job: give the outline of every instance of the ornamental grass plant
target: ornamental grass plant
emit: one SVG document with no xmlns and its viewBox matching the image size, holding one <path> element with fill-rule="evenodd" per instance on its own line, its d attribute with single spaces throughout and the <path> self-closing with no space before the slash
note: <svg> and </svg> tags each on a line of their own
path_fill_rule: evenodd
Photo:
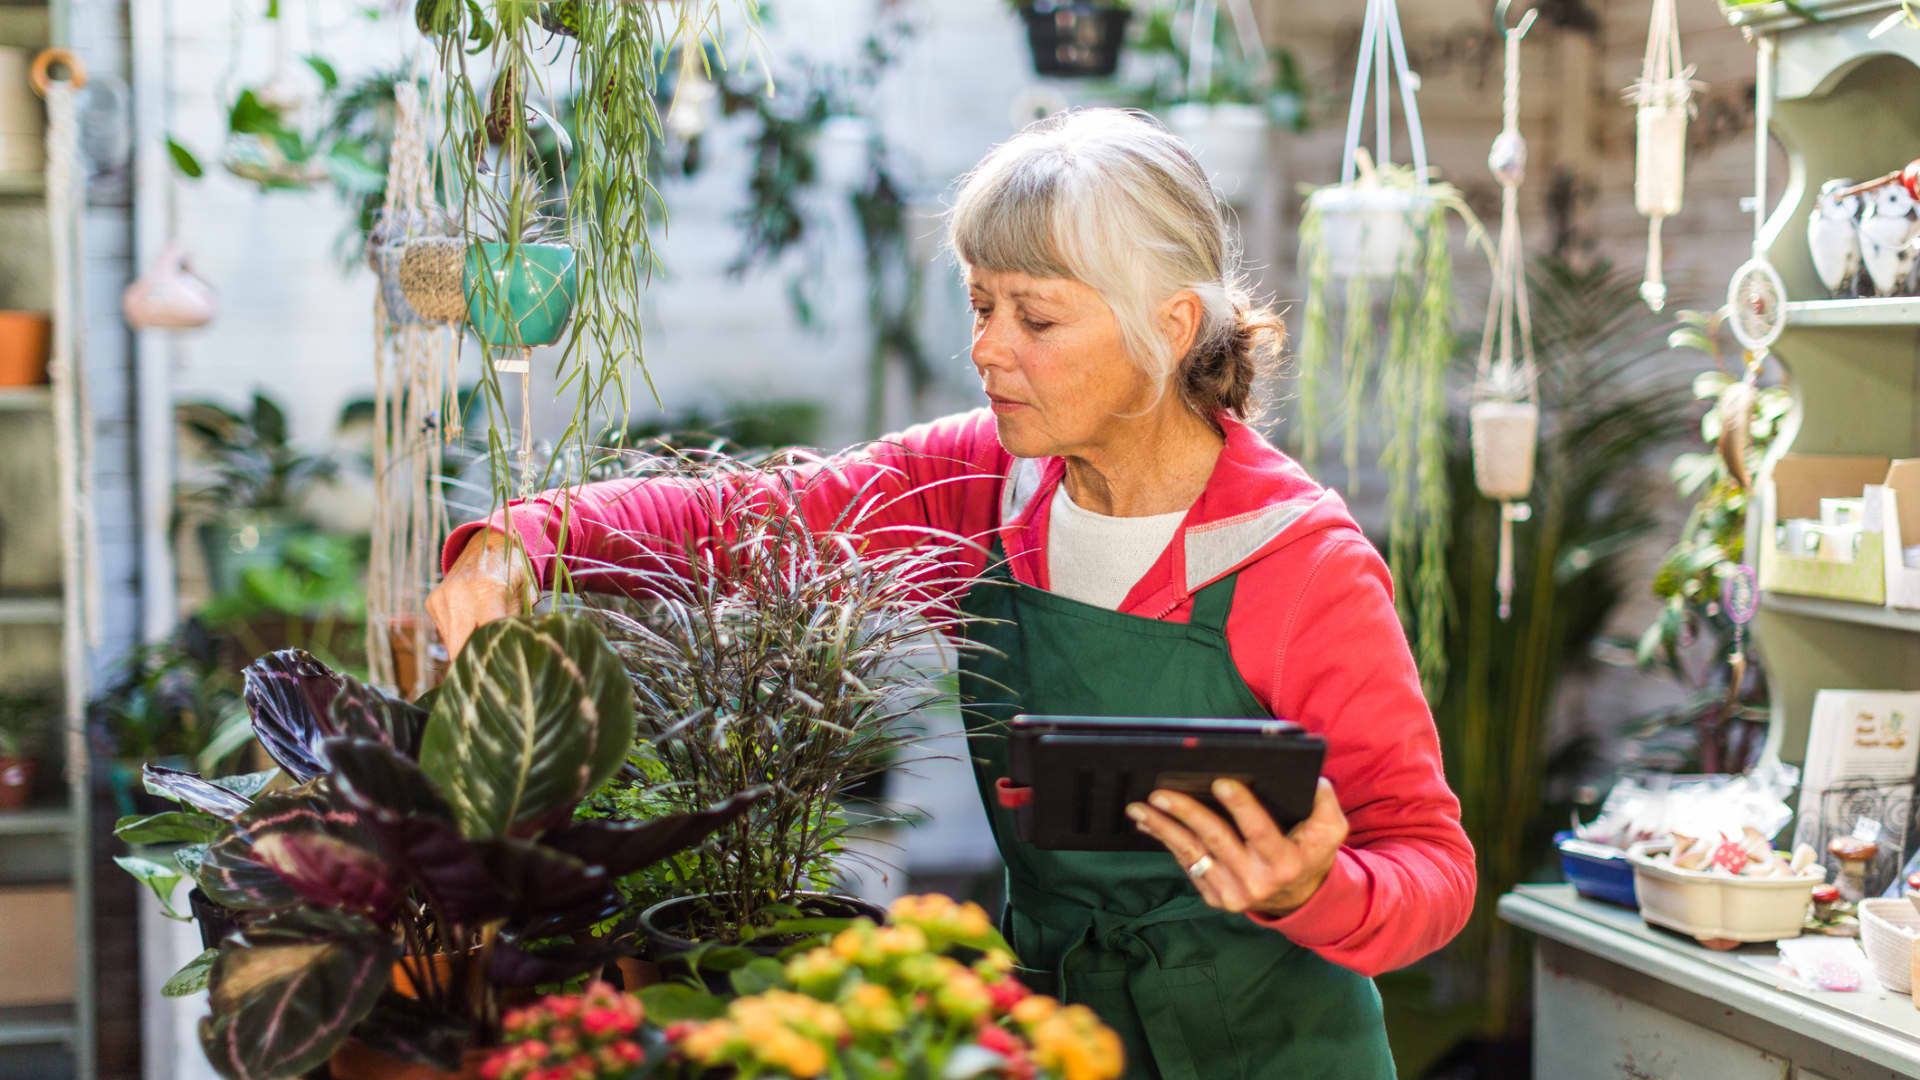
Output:
<svg viewBox="0 0 1920 1080">
<path fill-rule="evenodd" d="M 800 895 L 832 888 L 835 859 L 850 829 L 901 820 L 886 807 L 849 805 L 854 786 L 900 762 L 902 753 L 925 738 L 917 714 L 957 704 L 957 685 L 945 668 L 960 648 L 963 616 L 948 603 L 972 581 L 963 539 L 923 528 L 874 527 L 894 504 L 927 496 L 891 474 L 855 486 L 828 461 L 795 453 L 761 461 L 682 453 L 628 459 L 626 475 L 684 487 L 688 502 L 674 541 L 631 537 L 651 554 L 640 566 L 574 566 L 571 573 L 583 587 L 575 601 L 592 610 L 636 689 L 637 733 L 630 771 L 591 800 L 586 813 L 645 817 L 706 804 L 712 794 L 766 786 L 772 793 L 706 844 L 665 865 L 648 885 L 658 898 L 700 897 L 679 933 L 691 939 L 738 942 L 791 917 Z M 847 507 L 822 521 L 821 505 Z"/>
</svg>

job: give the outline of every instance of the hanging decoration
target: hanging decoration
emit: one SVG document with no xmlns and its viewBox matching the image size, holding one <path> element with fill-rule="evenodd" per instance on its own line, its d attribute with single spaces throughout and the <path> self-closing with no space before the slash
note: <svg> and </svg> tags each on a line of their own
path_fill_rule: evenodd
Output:
<svg viewBox="0 0 1920 1080">
<path fill-rule="evenodd" d="M 1438 693 L 1445 670 L 1448 522 L 1446 373 L 1453 355 L 1453 268 L 1447 214 L 1457 214 L 1491 262 L 1493 253 L 1479 224 L 1454 187 L 1431 181 L 1415 95 L 1418 80 L 1409 67 L 1395 0 L 1368 0 L 1339 183 L 1310 191 L 1302 218 L 1300 262 L 1308 290 L 1297 360 L 1297 421 L 1302 457 L 1311 463 L 1321 440 L 1322 400 L 1337 383 L 1344 406 L 1344 454 L 1350 495 L 1358 486 L 1362 425 L 1387 437 L 1379 459 L 1388 484 L 1388 564 L 1398 585 L 1394 593 L 1430 696 Z M 1393 165 L 1390 83 L 1396 79 L 1411 151 L 1412 167 Z M 1376 153 L 1371 156 L 1359 146 L 1370 80 L 1374 94 Z M 1379 285 L 1387 290 L 1383 333 L 1377 324 L 1373 294 Z M 1344 325 L 1337 339 L 1332 330 L 1336 288 L 1345 305 Z"/>
<path fill-rule="evenodd" d="M 1240 206 L 1259 196 L 1261 177 L 1268 172 L 1271 124 L 1265 105 L 1209 101 L 1214 85 L 1215 42 L 1220 0 L 1196 0 L 1188 44 L 1187 100 L 1165 109 L 1164 121 L 1169 130 L 1191 146 L 1222 198 Z M 1253 68 L 1253 82 L 1262 94 L 1271 92 L 1274 79 L 1272 63 L 1249 0 L 1226 0 L 1242 62 Z"/>
<path fill-rule="evenodd" d="M 1768 146 L 1773 89 L 1775 43 L 1771 37 L 1762 37 L 1758 43 L 1756 98 L 1755 191 L 1752 257 L 1735 270 L 1728 292 L 1728 321 L 1733 335 L 1745 351 L 1744 378 L 1722 393 L 1717 406 L 1721 432 L 1715 444 L 1731 476 L 1743 491 L 1750 489 L 1752 480 L 1746 465 L 1752 408 L 1757 394 L 1756 384 L 1763 363 L 1786 326 L 1787 291 L 1782 279 L 1766 258 L 1762 238 L 1766 211 Z"/>
<path fill-rule="evenodd" d="M 445 215 L 436 202 L 427 139 L 428 123 L 415 82 L 406 78 L 394 84 L 395 126 L 383 210 L 368 243 L 368 258 L 380 281 L 375 300 L 374 486 L 367 598 L 367 657 L 374 680 L 414 698 L 436 683 L 440 659 L 424 599 L 437 578 L 439 546 L 450 524 L 440 481 L 445 441 L 459 437 L 460 403 L 457 380 L 460 331 L 445 318 L 425 319 L 400 287 L 400 265 L 410 247 L 444 241 Z"/>
<path fill-rule="evenodd" d="M 1694 69 L 1683 65 L 1675 0 L 1653 0 L 1648 40 L 1640 79 L 1626 89 L 1626 98 L 1636 106 L 1636 146 L 1635 203 L 1637 212 L 1649 218 L 1647 266 L 1640 296 L 1656 312 L 1664 308 L 1667 293 L 1662 274 L 1663 259 L 1661 233 L 1663 220 L 1680 212 L 1683 198 L 1687 122 L 1694 107 L 1692 97 L 1705 87 L 1693 79 Z"/>
<path fill-rule="evenodd" d="M 1537 10 L 1529 10 L 1513 30 L 1502 29 L 1506 40 L 1502 131 L 1494 142 L 1487 162 L 1502 190 L 1502 218 L 1489 308 L 1476 368 L 1476 379 L 1469 417 L 1476 483 L 1483 496 L 1500 502 L 1501 528 L 1496 582 L 1501 620 L 1510 617 L 1514 584 L 1513 523 L 1528 520 L 1532 512 L 1525 500 L 1532 488 L 1539 417 L 1532 332 L 1525 275 L 1524 247 L 1518 210 L 1518 189 L 1524 178 L 1528 149 L 1519 129 L 1519 46 L 1536 19 Z"/>
<path fill-rule="evenodd" d="M 125 289 L 122 295 L 122 311 L 127 324 L 136 331 L 159 329 L 192 329 L 207 325 L 218 313 L 217 297 L 209 284 L 193 272 L 185 253 L 176 242 L 169 242 L 148 269 Z"/>
</svg>

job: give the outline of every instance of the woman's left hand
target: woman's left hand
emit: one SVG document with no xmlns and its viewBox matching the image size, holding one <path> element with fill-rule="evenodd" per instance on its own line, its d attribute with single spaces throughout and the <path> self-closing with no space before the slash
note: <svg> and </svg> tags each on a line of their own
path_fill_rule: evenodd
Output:
<svg viewBox="0 0 1920 1080">
<path fill-rule="evenodd" d="M 1311 815 L 1284 833 L 1245 785 L 1228 779 L 1214 782 L 1214 796 L 1235 818 L 1231 825 L 1194 798 L 1167 790 L 1154 791 L 1147 804 L 1131 803 L 1127 811 L 1141 829 L 1165 845 L 1189 873 L 1207 904 L 1222 910 L 1280 917 L 1302 906 L 1323 883 L 1349 831 L 1330 780 L 1320 778 Z M 1192 870 L 1205 857 L 1200 874 Z"/>
</svg>

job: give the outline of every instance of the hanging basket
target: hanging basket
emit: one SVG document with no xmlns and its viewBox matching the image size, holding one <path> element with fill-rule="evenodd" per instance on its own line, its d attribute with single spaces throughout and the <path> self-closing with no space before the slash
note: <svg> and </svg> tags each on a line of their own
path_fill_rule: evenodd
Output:
<svg viewBox="0 0 1920 1080">
<path fill-rule="evenodd" d="M 1376 280 L 1393 277 L 1410 258 L 1419 238 L 1420 228 L 1432 206 L 1432 197 L 1424 191 L 1365 184 L 1321 188 L 1310 196 L 1309 211 L 1319 218 L 1320 242 L 1327 256 L 1331 276 L 1342 278 L 1361 276 Z"/>
<path fill-rule="evenodd" d="M 1234 103 L 1209 104 L 1185 103 L 1167 109 L 1163 120 L 1169 130 L 1189 145 L 1221 196 L 1231 202 L 1243 199 L 1257 189 L 1259 177 L 1269 169 L 1272 124 L 1265 110 L 1257 105 Z"/>
<path fill-rule="evenodd" d="M 1039 75 L 1062 77 L 1105 77 L 1115 73 L 1132 10 L 1085 0 L 1040 0 L 1023 6 L 1020 12 L 1026 24 L 1034 68 Z"/>
<path fill-rule="evenodd" d="M 1516 501 L 1526 498 L 1532 488 L 1539 419 L 1538 405 L 1525 401 L 1482 401 L 1471 406 L 1469 416 L 1476 485 L 1483 496 L 1496 501 Z"/>
<path fill-rule="evenodd" d="M 1677 96 L 1671 87 L 1654 90 L 1651 96 L 1660 100 L 1639 105 L 1636 111 L 1636 166 L 1634 190 L 1636 211 L 1644 217 L 1668 217 L 1679 213 L 1683 201 L 1686 135 L 1689 107 L 1689 94 L 1684 82 L 1680 81 Z"/>
<path fill-rule="evenodd" d="M 517 245 L 517 256 L 509 262 L 509 245 L 504 243 L 470 244 L 465 251 L 463 279 L 466 315 L 475 333 L 486 346 L 501 349 L 550 345 L 559 341 L 572 315 L 577 287 L 574 250 L 566 244 L 524 243 Z M 502 299 L 511 322 L 502 318 Z"/>
<path fill-rule="evenodd" d="M 407 305 L 421 318 L 429 322 L 442 323 L 459 322 L 467 316 L 467 306 L 464 279 L 464 265 L 468 241 L 454 237 L 434 237 L 410 241 L 404 245 L 397 271 L 397 282 Z"/>
<path fill-rule="evenodd" d="M 127 287 L 122 296 L 123 316 L 134 330 L 165 329 L 191 329 L 204 326 L 214 318 L 218 309 L 217 300 L 211 287 L 193 272 L 183 251 L 170 244 L 141 277 Z"/>
</svg>

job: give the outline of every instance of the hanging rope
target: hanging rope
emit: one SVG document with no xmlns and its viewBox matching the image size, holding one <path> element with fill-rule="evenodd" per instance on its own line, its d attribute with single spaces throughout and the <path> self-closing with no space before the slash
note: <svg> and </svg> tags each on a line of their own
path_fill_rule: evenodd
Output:
<svg viewBox="0 0 1920 1080">
<path fill-rule="evenodd" d="M 1383 168 L 1391 163 L 1389 68 L 1399 84 L 1402 107 L 1410 141 L 1416 184 L 1426 187 L 1428 174 L 1424 137 L 1414 93 L 1418 82 L 1408 63 L 1395 0 L 1368 0 L 1344 145 L 1341 185 L 1353 185 L 1358 167 L 1359 141 L 1367 96 L 1366 87 L 1369 74 L 1375 77 L 1376 126 L 1376 165 Z"/>
<path fill-rule="evenodd" d="M 375 482 L 369 567 L 367 645 L 369 669 L 376 680 L 415 698 L 435 682 L 431 629 L 423 604 L 438 570 L 438 543 L 446 528 L 447 512 L 439 483 L 444 438 L 457 437 L 457 389 L 457 329 L 452 361 L 443 363 L 440 338 L 450 331 L 422 317 L 397 285 L 402 253 L 413 240 L 439 235 L 445 226 L 434 198 L 432 164 L 427 148 L 428 117 L 413 79 L 403 79 L 394 86 L 396 117 L 385 202 L 370 254 L 381 279 L 375 300 L 375 401 L 373 463 Z"/>
<path fill-rule="evenodd" d="M 78 185 L 77 115 L 73 91 L 85 85 L 86 75 L 75 57 L 65 49 L 49 49 L 37 56 L 30 78 L 47 105 L 46 176 L 53 301 L 53 329 L 49 373 L 54 431 L 58 529 L 63 561 L 62 647 L 67 745 L 66 766 L 70 782 L 85 785 L 88 772 L 88 755 L 83 726 L 87 665 L 86 645 L 101 643 L 99 586 L 92 507 L 92 455 L 91 416 L 83 357 L 84 298 L 77 269 L 84 239 L 80 226 L 85 197 Z M 55 76 L 54 67 L 64 68 L 65 76 Z"/>
<path fill-rule="evenodd" d="M 1694 69 L 1683 66 L 1675 0 L 1653 0 L 1648 40 L 1640 79 L 1625 92 L 1628 100 L 1637 106 L 1635 197 L 1636 211 L 1649 218 L 1647 267 L 1641 290 L 1642 298 L 1654 312 L 1663 309 L 1667 293 L 1663 278 L 1662 224 L 1665 218 L 1678 213 L 1682 206 L 1687 122 L 1693 107 L 1692 95 L 1704 87 L 1693 80 Z"/>
<path fill-rule="evenodd" d="M 1490 303 L 1476 367 L 1475 402 L 1469 410 L 1477 486 L 1485 496 L 1501 502 L 1501 532 L 1496 582 L 1501 619 L 1509 618 L 1514 580 L 1512 526 L 1531 517 L 1531 509 L 1523 500 L 1531 490 L 1539 415 L 1536 394 L 1536 370 L 1525 276 L 1524 248 L 1518 209 L 1518 189 L 1524 178 L 1527 151 L 1519 126 L 1519 49 L 1538 12 L 1530 10 L 1506 37 L 1502 129 L 1489 154 L 1489 167 L 1502 187 L 1502 218 Z"/>
</svg>

